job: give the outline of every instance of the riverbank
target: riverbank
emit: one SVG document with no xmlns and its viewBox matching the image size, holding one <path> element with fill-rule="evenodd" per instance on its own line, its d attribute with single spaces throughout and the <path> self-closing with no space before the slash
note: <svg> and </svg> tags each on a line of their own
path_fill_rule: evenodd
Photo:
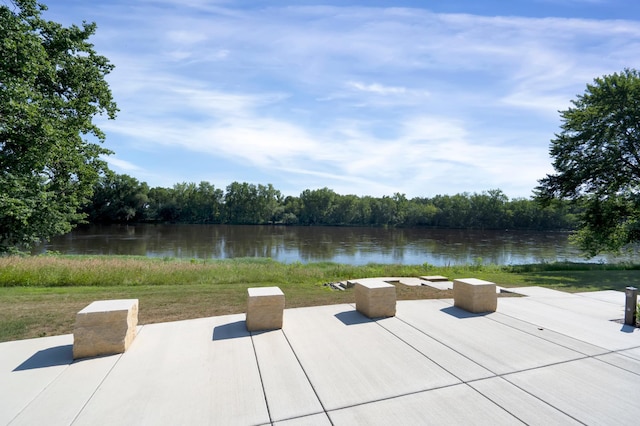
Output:
<svg viewBox="0 0 640 426">
<path fill-rule="evenodd" d="M 0 258 L 0 341 L 14 340 L 71 333 L 76 313 L 94 300 L 121 298 L 137 298 L 140 302 L 140 323 L 145 324 L 245 312 L 246 306 L 246 288 L 260 286 L 278 286 L 285 292 L 287 308 L 354 302 L 352 291 L 334 291 L 323 284 L 354 278 L 389 276 L 443 275 L 450 279 L 472 277 L 488 280 L 504 287 L 541 286 L 567 291 L 624 290 L 626 286 L 640 284 L 640 265 L 570 264 L 559 263 L 521 266 L 461 265 L 448 266 L 375 264 L 356 266 L 331 263 L 289 264 L 258 258 L 211 260 L 156 259 L 140 257 L 102 256 L 36 256 Z M 426 287 L 412 287 L 398 286 L 398 300 L 446 298 L 451 297 L 451 293 Z"/>
</svg>

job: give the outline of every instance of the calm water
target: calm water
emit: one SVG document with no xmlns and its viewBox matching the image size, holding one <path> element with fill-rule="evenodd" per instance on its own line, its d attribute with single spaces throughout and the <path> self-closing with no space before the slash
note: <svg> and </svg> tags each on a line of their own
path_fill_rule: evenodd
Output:
<svg viewBox="0 0 640 426">
<path fill-rule="evenodd" d="M 585 261 L 577 250 L 568 244 L 568 234 L 530 232 L 360 228 L 203 225 L 119 225 L 82 227 L 39 248 L 37 252 L 51 250 L 66 254 L 100 254 L 209 259 L 216 258 L 255 257 L 268 257 L 286 263 L 327 261 L 357 265 L 370 263 L 429 264 L 440 266 L 481 262 L 485 264 L 519 264 L 561 261 Z M 589 261 L 610 262 L 637 259 L 638 251 L 623 257 L 600 256 Z"/>
</svg>

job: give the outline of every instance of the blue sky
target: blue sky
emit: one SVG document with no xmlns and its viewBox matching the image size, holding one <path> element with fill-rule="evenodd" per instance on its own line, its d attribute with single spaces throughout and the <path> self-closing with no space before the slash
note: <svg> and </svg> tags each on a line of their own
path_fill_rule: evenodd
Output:
<svg viewBox="0 0 640 426">
<path fill-rule="evenodd" d="M 394 1 L 120 0 L 111 1 L 49 0 L 46 17 L 66 25 L 94 20 L 99 28 L 92 40 L 98 52 L 108 57 L 117 68 L 108 78 L 120 111 L 115 121 L 97 120 L 107 135 L 105 146 L 116 152 L 108 160 L 112 169 L 154 186 L 171 187 L 174 183 L 207 181 L 222 189 L 234 181 L 273 185 L 287 195 L 299 195 L 302 190 L 328 187 L 341 194 L 383 196 L 399 192 L 411 197 L 502 189 L 509 198 L 529 197 L 538 180 L 552 171 L 548 150 L 550 140 L 559 129 L 559 113 L 596 77 L 630 68 L 640 68 L 640 2 L 629 0 L 501 0 Z"/>
</svg>

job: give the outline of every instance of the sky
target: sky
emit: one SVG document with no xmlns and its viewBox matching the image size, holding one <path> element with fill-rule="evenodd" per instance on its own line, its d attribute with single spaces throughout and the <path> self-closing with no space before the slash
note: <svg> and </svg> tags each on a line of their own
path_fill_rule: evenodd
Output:
<svg viewBox="0 0 640 426">
<path fill-rule="evenodd" d="M 640 2 L 633 0 L 430 0 L 419 1 L 351 0 L 112 0 L 44 0 L 49 9 L 44 17 L 66 25 L 96 22 L 98 31 L 91 39 L 98 53 L 109 58 L 116 68 L 107 78 L 120 111 L 115 121 L 100 116 L 95 121 L 108 137 L 103 145 L 116 153 L 106 158 L 111 169 L 155 186 L 172 187 L 175 183 L 208 181 L 222 190 L 233 181 L 272 185 L 286 195 L 299 195 L 303 190 L 327 187 L 340 194 L 380 196 L 402 193 L 410 198 L 501 190 L 510 198 L 529 198 L 539 179 L 553 171 L 548 145 L 561 124 L 560 114 L 596 77 L 640 66 Z"/>
</svg>

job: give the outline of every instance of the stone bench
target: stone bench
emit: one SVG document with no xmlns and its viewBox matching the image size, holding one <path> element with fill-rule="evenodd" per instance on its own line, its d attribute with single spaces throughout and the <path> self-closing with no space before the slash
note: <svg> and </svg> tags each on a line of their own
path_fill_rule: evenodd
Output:
<svg viewBox="0 0 640 426">
<path fill-rule="evenodd" d="M 136 334 L 136 329 L 138 321 L 138 299 L 122 299 L 118 300 L 106 300 L 93 302 L 77 313 L 74 329 L 73 359 L 105 355 L 111 355 L 125 352 L 132 342 Z"/>
<path fill-rule="evenodd" d="M 285 304 L 285 298 L 284 294 L 279 287 L 258 287 L 258 288 L 248 288 L 248 301 L 246 317 L 246 326 L 248 331 L 255 331 L 279 329 L 283 326 L 283 312 Z"/>
<path fill-rule="evenodd" d="M 467 278 L 465 279 L 454 279 L 453 285 L 454 306 L 458 307 L 467 311 L 474 313 L 495 312 L 497 308 L 497 296 L 495 283 L 490 282 L 474 278 Z"/>
<path fill-rule="evenodd" d="M 357 282 L 355 286 L 355 290 L 356 310 L 369 318 L 390 317 L 395 316 L 396 310 L 396 289 L 394 285 L 381 281 L 366 280 L 362 282 Z"/>
</svg>

